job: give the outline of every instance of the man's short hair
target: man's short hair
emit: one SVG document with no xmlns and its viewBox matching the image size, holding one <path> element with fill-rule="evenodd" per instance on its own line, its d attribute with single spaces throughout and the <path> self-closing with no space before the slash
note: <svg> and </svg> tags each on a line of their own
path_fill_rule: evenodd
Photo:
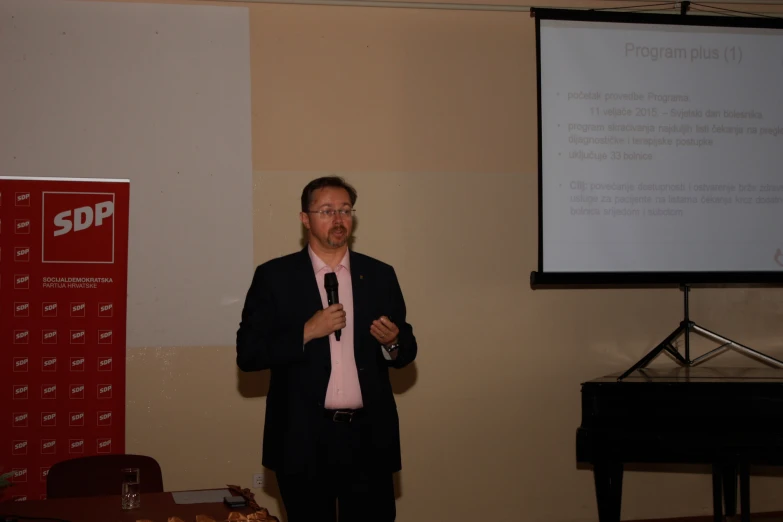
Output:
<svg viewBox="0 0 783 522">
<path fill-rule="evenodd" d="M 301 208 L 302 212 L 307 212 L 310 208 L 313 199 L 313 195 L 316 190 L 328 187 L 341 188 L 347 190 L 351 202 L 351 206 L 354 206 L 358 196 L 356 190 L 342 178 L 337 176 L 328 176 L 316 179 L 307 184 L 303 190 L 301 198 Z"/>
</svg>

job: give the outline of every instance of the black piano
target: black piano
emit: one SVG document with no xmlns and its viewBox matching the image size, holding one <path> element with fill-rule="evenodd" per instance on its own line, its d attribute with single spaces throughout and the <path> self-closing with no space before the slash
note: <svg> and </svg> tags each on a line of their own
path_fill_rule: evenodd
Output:
<svg viewBox="0 0 783 522">
<path fill-rule="evenodd" d="M 735 515 L 737 507 L 737 484 L 739 479 L 741 518 L 743 522 L 750 521 L 749 465 L 783 465 L 783 370 L 771 368 L 717 368 L 680 367 L 668 369 L 639 369 L 618 382 L 619 373 L 582 383 L 582 422 L 577 431 L 576 444 L 577 464 L 592 464 L 600 522 L 620 522 L 623 470 L 626 463 L 708 464 L 712 466 L 714 521 L 721 521 L 724 514 Z"/>
</svg>

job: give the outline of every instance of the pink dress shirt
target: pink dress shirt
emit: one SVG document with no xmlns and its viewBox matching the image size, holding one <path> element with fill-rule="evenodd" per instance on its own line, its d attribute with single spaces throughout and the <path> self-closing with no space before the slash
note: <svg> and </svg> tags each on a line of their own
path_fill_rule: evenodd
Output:
<svg viewBox="0 0 783 522">
<path fill-rule="evenodd" d="M 324 404 L 326 409 L 350 409 L 361 408 L 363 404 L 356 363 L 354 356 L 354 316 L 352 286 L 349 255 L 347 250 L 345 255 L 338 265 L 335 271 L 337 276 L 339 301 L 343 306 L 346 316 L 346 327 L 341 330 L 341 338 L 338 342 L 333 332 L 329 336 L 331 359 L 331 373 Z M 333 270 L 315 254 L 308 245 L 308 251 L 313 267 L 322 302 L 323 308 L 328 308 L 328 302 L 324 285 L 325 274 Z"/>
</svg>

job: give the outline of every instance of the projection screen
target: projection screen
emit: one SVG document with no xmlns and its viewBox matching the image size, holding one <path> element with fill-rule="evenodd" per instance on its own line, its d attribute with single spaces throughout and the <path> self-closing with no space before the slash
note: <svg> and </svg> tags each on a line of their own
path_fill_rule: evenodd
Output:
<svg viewBox="0 0 783 522">
<path fill-rule="evenodd" d="M 532 275 L 532 284 L 599 284 L 780 283 L 783 279 L 783 238 L 779 227 L 783 220 L 783 101 L 780 88 L 783 83 L 783 25 L 780 20 L 739 17 L 640 14 L 544 9 L 536 10 L 539 111 L 539 267 Z"/>
</svg>

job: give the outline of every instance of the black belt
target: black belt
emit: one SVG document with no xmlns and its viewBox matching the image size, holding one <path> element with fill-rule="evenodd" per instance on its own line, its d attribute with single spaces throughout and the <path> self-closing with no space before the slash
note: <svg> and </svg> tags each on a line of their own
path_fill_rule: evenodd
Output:
<svg viewBox="0 0 783 522">
<path fill-rule="evenodd" d="M 361 418 L 365 413 L 365 409 L 338 409 L 336 410 L 324 409 L 324 417 L 336 422 L 351 422 L 355 419 Z"/>
</svg>

